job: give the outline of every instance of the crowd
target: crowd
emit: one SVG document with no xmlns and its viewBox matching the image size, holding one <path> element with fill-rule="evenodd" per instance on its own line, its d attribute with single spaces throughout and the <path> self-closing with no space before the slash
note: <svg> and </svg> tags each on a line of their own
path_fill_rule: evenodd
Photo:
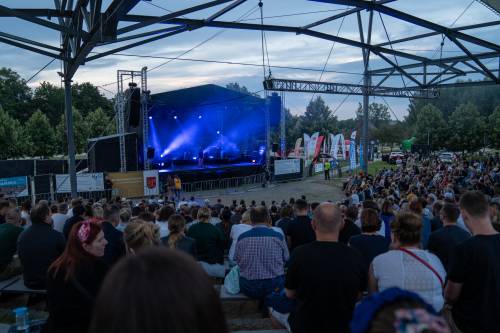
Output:
<svg viewBox="0 0 500 333">
<path fill-rule="evenodd" d="M 42 200 L 32 206 L 28 201 L 19 208 L 14 200 L 0 198 L 0 281 L 22 273 L 26 287 L 47 290 L 49 317 L 44 329 L 48 332 L 228 332 L 219 296 L 212 283 L 220 282 L 260 302 L 264 315 L 270 316 L 274 324 L 293 332 L 436 332 L 491 333 L 500 331 L 500 237 L 499 231 L 500 160 L 494 157 L 476 161 L 458 157 L 451 165 L 435 159 L 413 156 L 395 169 L 385 169 L 372 176 L 360 174 L 351 175 L 344 184 L 346 199 L 341 202 L 308 202 L 304 196 L 279 202 L 234 201 L 227 206 L 219 199 L 214 203 L 192 199 L 174 202 L 153 199 L 133 202 L 116 198 L 98 201 L 74 199 L 69 202 L 50 203 Z"/>
</svg>

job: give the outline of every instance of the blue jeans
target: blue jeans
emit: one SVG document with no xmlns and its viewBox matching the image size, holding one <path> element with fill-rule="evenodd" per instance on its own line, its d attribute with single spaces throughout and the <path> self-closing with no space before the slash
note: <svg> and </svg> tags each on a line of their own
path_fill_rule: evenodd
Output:
<svg viewBox="0 0 500 333">
<path fill-rule="evenodd" d="M 281 291 L 284 287 L 284 276 L 279 276 L 271 279 L 250 280 L 240 277 L 240 291 L 246 296 L 253 299 L 257 299 L 262 300 L 268 295 L 275 291 Z"/>
</svg>

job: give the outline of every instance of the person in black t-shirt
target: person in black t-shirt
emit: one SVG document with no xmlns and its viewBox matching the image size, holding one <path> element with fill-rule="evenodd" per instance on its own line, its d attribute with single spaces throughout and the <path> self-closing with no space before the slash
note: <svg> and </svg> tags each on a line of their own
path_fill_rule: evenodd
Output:
<svg viewBox="0 0 500 333">
<path fill-rule="evenodd" d="M 315 235 L 311 225 L 311 220 L 308 215 L 308 206 L 307 202 L 303 199 L 296 200 L 294 205 L 295 213 L 295 219 L 291 221 L 291 222 L 288 228 L 287 239 L 290 250 L 293 251 L 297 247 L 304 244 L 311 242 L 315 240 Z"/>
<path fill-rule="evenodd" d="M 460 211 L 466 225 L 473 232 L 473 237 L 457 246 L 451 262 L 445 294 L 446 301 L 452 305 L 452 315 L 456 325 L 464 333 L 500 333 L 500 261 L 498 256 L 500 252 L 500 234 L 494 230 L 490 220 L 488 203 L 484 195 L 476 190 L 463 194 L 460 200 Z"/>
<path fill-rule="evenodd" d="M 342 221 L 341 210 L 332 203 L 322 203 L 314 212 L 312 224 L 317 240 L 296 248 L 290 259 L 285 284 L 286 297 L 297 300 L 296 310 L 289 315 L 288 320 L 282 320 L 286 317 L 278 315 L 277 319 L 285 325 L 289 324 L 291 331 L 295 333 L 326 332 L 345 333 L 349 332 L 349 323 L 351 319 L 355 303 L 360 297 L 366 285 L 367 273 L 362 256 L 355 250 L 338 241 L 338 236 Z M 276 312 L 272 309 L 271 314 L 275 316 Z"/>
<path fill-rule="evenodd" d="M 344 222 L 339 234 L 339 241 L 345 244 L 348 244 L 351 237 L 361 234 L 361 229 L 354 223 L 358 216 L 358 208 L 356 205 L 352 205 L 345 211 Z"/>
<path fill-rule="evenodd" d="M 439 214 L 443 224 L 443 228 L 440 229 L 431 233 L 428 245 L 428 250 L 436 255 L 441 261 L 447 272 L 449 272 L 449 264 L 450 258 L 453 254 L 457 245 L 470 238 L 470 234 L 456 225 L 456 222 L 460 213 L 455 204 L 449 203 L 445 203 Z"/>
</svg>

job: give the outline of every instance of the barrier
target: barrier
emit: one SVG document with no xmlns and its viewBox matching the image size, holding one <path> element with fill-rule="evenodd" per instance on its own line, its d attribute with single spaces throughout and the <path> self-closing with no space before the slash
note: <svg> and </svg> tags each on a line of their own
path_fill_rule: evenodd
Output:
<svg viewBox="0 0 500 333">
<path fill-rule="evenodd" d="M 236 188 L 248 185 L 263 184 L 266 178 L 264 173 L 259 174 L 243 177 L 238 177 L 221 179 L 204 181 L 195 182 L 189 183 L 183 183 L 182 188 L 183 192 L 196 192 L 207 191 Z"/>
</svg>

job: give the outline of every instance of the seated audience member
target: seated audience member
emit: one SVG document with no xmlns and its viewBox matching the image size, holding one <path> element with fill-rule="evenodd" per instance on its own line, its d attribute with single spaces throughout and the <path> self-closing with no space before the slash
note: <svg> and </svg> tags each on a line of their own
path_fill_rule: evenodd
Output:
<svg viewBox="0 0 500 333">
<path fill-rule="evenodd" d="M 67 219 L 64 225 L 63 230 L 63 234 L 66 240 L 68 238 L 70 230 L 71 230 L 72 226 L 79 222 L 81 222 L 86 219 L 85 218 L 86 210 L 84 205 L 80 203 L 78 205 L 76 202 L 72 209 L 72 216 Z"/>
<path fill-rule="evenodd" d="M 5 198 L 0 198 L 0 224 L 6 223 L 5 222 L 5 215 L 6 213 L 9 209 L 10 208 L 8 200 L 4 199 Z"/>
<path fill-rule="evenodd" d="M 276 222 L 276 226 L 282 229 L 283 232 L 286 236 L 288 233 L 288 229 L 293 217 L 293 209 L 290 205 L 286 205 L 281 208 L 280 213 L 280 219 Z"/>
<path fill-rule="evenodd" d="M 288 249 L 283 235 L 271 228 L 271 220 L 267 208 L 263 206 L 250 209 L 250 217 L 253 226 L 252 229 L 241 234 L 238 238 L 235 250 L 234 260 L 238 265 L 240 269 L 240 288 L 242 293 L 251 298 L 258 299 L 263 299 L 264 297 L 277 289 L 282 289 L 284 281 L 284 267 L 289 257 Z"/>
<path fill-rule="evenodd" d="M 210 208 L 203 207 L 198 210 L 198 214 L 197 216 L 198 222 L 190 227 L 188 231 L 187 236 L 194 239 L 196 243 L 196 247 L 197 259 L 205 270 L 208 275 L 215 277 L 225 277 L 224 256 L 224 235 L 220 230 L 210 223 Z"/>
<path fill-rule="evenodd" d="M 393 287 L 365 298 L 356 306 L 350 326 L 353 333 L 451 333 L 447 321 L 435 311 L 432 306 L 425 302 L 420 296 L 415 293 Z"/>
<path fill-rule="evenodd" d="M 99 203 L 96 203 L 91 206 L 92 208 L 92 217 L 93 217 L 98 220 L 100 220 L 102 221 L 104 217 L 104 210 L 103 206 Z"/>
<path fill-rule="evenodd" d="M 161 239 L 162 243 L 166 246 L 172 249 L 176 249 L 184 252 L 196 258 L 196 247 L 195 240 L 185 235 L 185 228 L 186 222 L 183 216 L 175 214 L 169 217 L 168 224 L 169 230 L 170 232 L 168 236 Z"/>
<path fill-rule="evenodd" d="M 31 212 L 31 217 L 32 225 L 21 233 L 18 239 L 18 253 L 23 269 L 23 276 L 25 286 L 32 289 L 46 289 L 46 278 L 47 270 L 54 260 L 58 258 L 64 250 L 65 246 L 64 236 L 60 233 L 52 229 L 52 222 L 49 207 L 45 205 L 37 205 Z"/>
<path fill-rule="evenodd" d="M 477 191 L 471 191 L 462 195 L 460 199 L 460 211 L 466 225 L 472 232 L 473 236 L 456 247 L 451 261 L 447 285 L 445 293 L 447 302 L 452 305 L 452 317 L 459 330 L 464 333 L 481 332 L 487 333 L 500 332 L 500 262 L 499 258 L 500 248 L 500 234 L 495 231 L 491 223 L 488 208 L 488 203 L 484 195 Z"/>
<path fill-rule="evenodd" d="M 134 220 L 128 224 L 123 233 L 123 237 L 125 244 L 126 249 L 128 253 L 134 254 L 146 247 L 161 245 L 160 236 L 160 231 L 158 226 L 149 222 L 141 220 Z"/>
<path fill-rule="evenodd" d="M 68 214 L 67 216 L 68 210 L 68 205 L 65 203 L 59 203 L 57 207 L 57 212 L 53 214 L 52 213 L 53 229 L 59 232 L 63 233 L 63 231 L 65 223 L 68 219 Z"/>
<path fill-rule="evenodd" d="M 242 214 L 242 216 L 241 223 L 237 224 L 234 224 L 231 229 L 230 235 L 231 241 L 231 246 L 229 250 L 228 259 L 229 257 L 230 262 L 234 263 L 234 255 L 238 239 L 241 234 L 252 229 L 252 222 L 250 218 L 250 212 L 249 210 Z"/>
<path fill-rule="evenodd" d="M 130 221 L 131 217 L 131 212 L 129 208 L 122 208 L 121 207 L 119 216 L 120 218 L 120 222 L 118 226 L 117 225 L 117 230 L 123 232 L 126 227 Z"/>
<path fill-rule="evenodd" d="M 427 251 L 420 249 L 422 229 L 422 217 L 411 213 L 400 213 L 392 224 L 392 243 L 391 250 L 374 258 L 370 267 L 369 278 L 369 289 L 371 293 L 382 291 L 391 287 L 397 287 L 406 289 L 414 292 L 418 294 L 438 311 L 442 309 L 444 304 L 443 295 L 443 287 L 446 276 L 446 273 L 443 266 L 437 257 Z"/>
<path fill-rule="evenodd" d="M 447 272 L 449 272 L 450 259 L 453 255 L 457 245 L 470 238 L 470 234 L 456 225 L 456 222 L 460 213 L 458 207 L 452 203 L 445 203 L 439 213 L 440 217 L 440 221 L 442 221 L 443 227 L 431 233 L 428 245 L 428 250 L 436 255 L 441 261 Z"/>
<path fill-rule="evenodd" d="M 107 266 L 100 259 L 103 255 L 107 243 L 101 228 L 95 220 L 87 220 L 77 223 L 70 233 L 66 247 L 62 255 L 49 267 L 47 281 L 47 293 L 49 316 L 47 323 L 49 333 L 87 333 L 96 297 L 106 274 Z"/>
<path fill-rule="evenodd" d="M 354 236 L 361 234 L 361 230 L 355 223 L 358 217 L 358 208 L 356 205 L 352 205 L 347 208 L 344 218 L 343 216 L 343 224 L 340 231 L 339 236 L 339 241 L 345 244 L 348 244 L 350 239 Z"/>
<path fill-rule="evenodd" d="M 295 217 L 290 224 L 288 229 L 287 238 L 288 244 L 292 252 L 296 247 L 301 245 L 309 243 L 315 240 L 315 235 L 311 225 L 311 220 L 308 215 L 308 206 L 307 202 L 303 199 L 299 199 L 295 201 L 294 207 L 295 213 Z"/>
<path fill-rule="evenodd" d="M 363 255 L 367 270 L 374 257 L 379 255 L 388 251 L 390 243 L 385 237 L 378 234 L 381 224 L 381 220 L 379 219 L 377 211 L 370 208 L 364 208 L 361 213 L 361 226 L 362 234 L 351 237 L 349 244 L 351 247 L 359 251 Z"/>
<path fill-rule="evenodd" d="M 169 234 L 169 227 L 168 222 L 170 217 L 174 214 L 175 214 L 175 210 L 172 206 L 168 205 L 165 205 L 160 209 L 158 213 L 158 217 L 156 223 L 159 226 L 160 230 L 160 237 L 163 238 L 167 237 Z"/>
<path fill-rule="evenodd" d="M 22 272 L 22 268 L 18 260 L 13 258 L 17 251 L 17 241 L 19 236 L 24 229 L 21 226 L 21 215 L 14 209 L 9 209 L 5 215 L 5 223 L 0 225 L 0 281 L 8 279 L 21 273 Z"/>
<path fill-rule="evenodd" d="M 328 332 L 345 333 L 349 332 L 349 324 L 355 304 L 360 297 L 366 285 L 366 270 L 363 259 L 359 253 L 346 245 L 338 241 L 338 236 L 343 222 L 340 208 L 331 203 L 322 203 L 314 212 L 312 224 L 317 239 L 296 249 L 292 254 L 289 262 L 285 285 L 286 296 L 297 301 L 296 310 L 289 315 L 283 315 L 271 308 L 271 315 L 285 326 L 289 325 L 293 333 L 312 332 Z"/>
<path fill-rule="evenodd" d="M 221 212 L 220 216 L 221 220 L 221 222 L 215 225 L 224 235 L 224 249 L 226 252 L 229 248 L 230 244 L 230 234 L 232 225 L 231 222 L 231 212 L 229 208 L 228 207 L 224 207 Z"/>
<path fill-rule="evenodd" d="M 237 207 L 236 206 L 236 200 L 234 200 L 233 204 L 234 208 L 232 208 L 233 212 L 232 216 L 231 217 L 231 224 L 233 225 L 241 223 L 242 215 L 242 209 Z"/>
<path fill-rule="evenodd" d="M 384 236 L 390 243 L 391 239 L 391 224 L 395 217 L 395 215 L 393 209 L 393 203 L 389 200 L 385 200 L 382 205 L 380 216 L 384 225 Z"/>
<path fill-rule="evenodd" d="M 104 220 L 101 224 L 102 230 L 108 243 L 106 247 L 104 255 L 102 259 L 105 263 L 111 266 L 123 256 L 124 256 L 126 252 L 123 237 L 123 233 L 116 228 L 120 222 L 120 210 L 119 206 L 115 205 L 109 205 L 104 212 Z"/>
<path fill-rule="evenodd" d="M 111 271 L 106 278 L 99 294 L 90 328 L 89 333 L 157 333 L 161 332 L 176 333 L 228 333 L 224 314 L 219 297 L 210 280 L 197 263 L 187 255 L 179 251 L 168 250 L 163 247 L 157 247 L 144 250 L 119 262 Z"/>
</svg>

